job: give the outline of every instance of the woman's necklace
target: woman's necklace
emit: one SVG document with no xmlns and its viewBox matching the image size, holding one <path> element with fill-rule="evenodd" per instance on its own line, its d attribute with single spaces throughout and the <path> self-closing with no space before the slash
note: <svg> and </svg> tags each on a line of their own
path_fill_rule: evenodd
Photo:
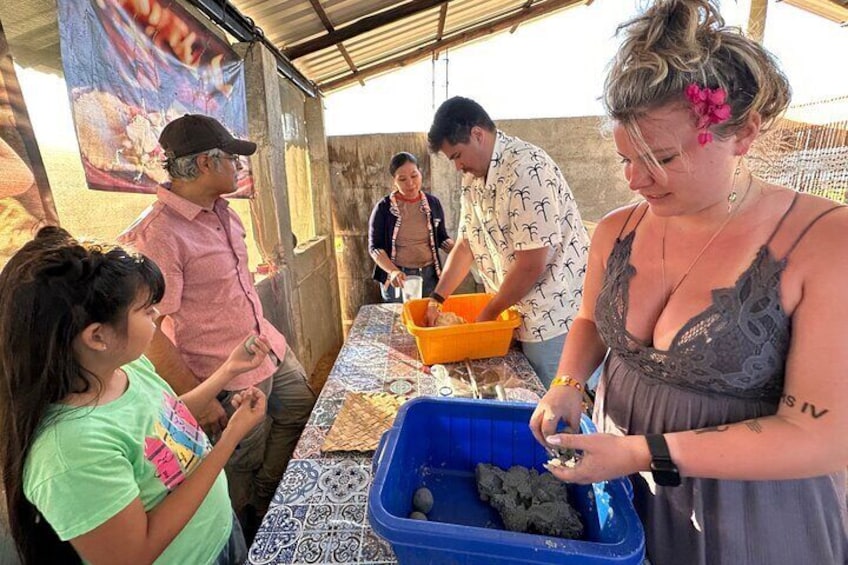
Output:
<svg viewBox="0 0 848 565">
<path fill-rule="evenodd" d="M 668 303 L 671 297 L 679 288 L 686 279 L 694 267 L 712 243 L 720 234 L 742 205 L 750 191 L 754 178 L 751 174 L 744 194 L 735 208 L 730 212 L 722 223 L 690 263 L 680 279 L 666 295 L 664 306 Z M 662 287 L 665 292 L 666 287 L 666 276 L 665 259 L 667 220 L 665 220 L 663 228 L 661 254 Z"/>
<path fill-rule="evenodd" d="M 406 197 L 399 191 L 397 191 L 396 198 L 401 201 L 408 203 L 412 203 L 419 202 L 422 197 L 422 193 L 420 190 L 415 197 L 410 198 Z"/>
</svg>

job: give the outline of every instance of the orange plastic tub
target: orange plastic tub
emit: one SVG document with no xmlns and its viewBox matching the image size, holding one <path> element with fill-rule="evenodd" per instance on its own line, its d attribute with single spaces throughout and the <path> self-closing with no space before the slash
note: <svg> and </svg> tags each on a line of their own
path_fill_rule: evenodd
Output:
<svg viewBox="0 0 848 565">
<path fill-rule="evenodd" d="M 441 327 L 425 327 L 424 320 L 428 299 L 419 299 L 406 302 L 403 306 L 403 321 L 409 333 L 415 337 L 418 349 L 424 364 L 455 362 L 465 359 L 478 359 L 505 355 L 508 351 L 514 330 L 520 323 L 519 314 L 513 309 L 505 310 L 495 321 L 473 323 L 479 313 L 492 298 L 490 294 L 466 294 L 450 296 L 444 303 L 442 311 L 453 312 L 470 323 Z"/>
</svg>

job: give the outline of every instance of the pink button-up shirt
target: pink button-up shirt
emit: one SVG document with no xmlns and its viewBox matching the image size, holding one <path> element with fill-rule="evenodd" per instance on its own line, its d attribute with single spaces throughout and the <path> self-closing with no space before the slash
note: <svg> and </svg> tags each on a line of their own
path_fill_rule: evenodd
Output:
<svg viewBox="0 0 848 565">
<path fill-rule="evenodd" d="M 122 243 L 130 245 L 153 260 L 162 271 L 166 282 L 165 294 L 158 308 L 162 314 L 170 317 L 173 324 L 162 323 L 162 329 L 174 343 L 188 366 L 200 380 L 204 380 L 224 362 L 236 346 L 252 332 L 267 337 L 277 359 L 283 360 L 287 346 L 284 336 L 264 318 L 263 310 L 249 270 L 244 228 L 238 216 L 224 199 L 218 199 L 211 210 L 203 208 L 160 186 L 156 201 L 118 238 Z M 270 355 L 261 366 L 232 380 L 225 388 L 229 390 L 240 390 L 265 380 L 276 370 L 275 362 Z"/>
</svg>

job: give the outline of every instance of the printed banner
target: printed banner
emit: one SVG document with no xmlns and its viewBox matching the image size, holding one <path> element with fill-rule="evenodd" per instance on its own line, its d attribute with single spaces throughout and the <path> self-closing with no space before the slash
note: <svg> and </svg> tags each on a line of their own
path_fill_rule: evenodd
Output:
<svg viewBox="0 0 848 565">
<path fill-rule="evenodd" d="M 187 113 L 207 114 L 218 119 L 237 137 L 247 137 L 247 117 L 243 63 L 227 43 L 215 35 L 176 2 L 167 0 L 57 0 L 62 58 L 81 156 L 89 189 L 128 192 L 155 192 L 157 185 L 168 181 L 158 140 L 161 130 L 168 122 Z M 249 196 L 254 190 L 249 168 L 245 167 L 239 175 L 237 196 Z"/>
<path fill-rule="evenodd" d="M 0 253 L 0 268 L 4 267 L 9 259 L 21 246 L 32 238 L 39 227 L 48 224 L 59 224 L 46 174 L 2 27 L 0 24 L 0 173 Z"/>
</svg>

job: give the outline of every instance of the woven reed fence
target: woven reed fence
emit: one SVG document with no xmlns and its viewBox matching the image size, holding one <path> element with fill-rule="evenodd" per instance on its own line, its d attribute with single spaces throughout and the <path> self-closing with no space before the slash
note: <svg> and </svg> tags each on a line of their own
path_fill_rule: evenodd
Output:
<svg viewBox="0 0 848 565">
<path fill-rule="evenodd" d="M 771 182 L 805 192 L 823 196 L 842 203 L 848 203 L 848 96 L 791 107 L 785 116 L 753 150 L 750 166 L 759 177 Z"/>
</svg>

